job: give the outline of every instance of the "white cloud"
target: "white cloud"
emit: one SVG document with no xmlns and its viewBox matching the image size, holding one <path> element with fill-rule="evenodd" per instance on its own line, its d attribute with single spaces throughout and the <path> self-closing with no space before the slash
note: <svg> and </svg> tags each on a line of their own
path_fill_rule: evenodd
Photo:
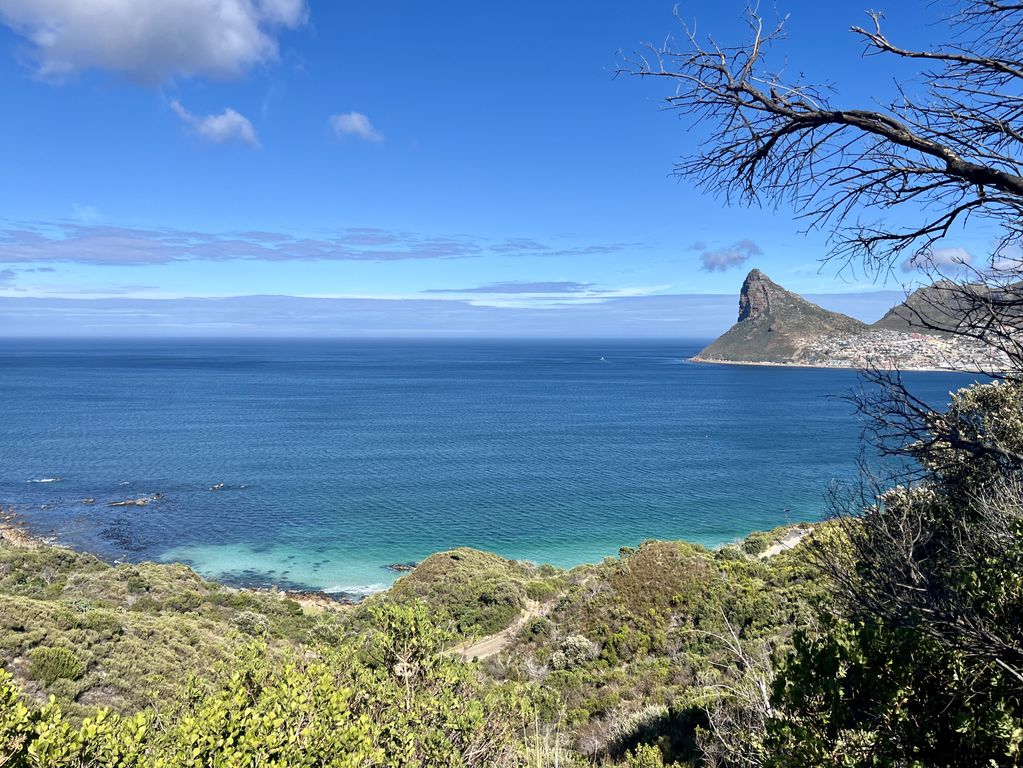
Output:
<svg viewBox="0 0 1023 768">
<path fill-rule="evenodd" d="M 28 40 L 38 75 L 48 78 L 59 78 L 81 70 L 99 69 L 122 73 L 138 81 L 155 84 L 176 76 L 237 77 L 255 65 L 276 59 L 279 50 L 274 34 L 280 27 L 295 28 L 305 23 L 308 13 L 305 0 L 0 0 L 0 21 Z"/>
<path fill-rule="evenodd" d="M 723 272 L 734 267 L 742 266 L 752 257 L 762 255 L 762 250 L 754 241 L 747 239 L 743 239 L 728 247 L 713 249 L 708 249 L 704 243 L 698 242 L 693 244 L 692 249 L 703 251 L 700 256 L 703 270 L 710 272 L 719 271 Z"/>
<path fill-rule="evenodd" d="M 923 272 L 949 270 L 960 270 L 970 266 L 973 262 L 973 257 L 966 249 L 959 247 L 943 247 L 933 249 L 925 253 L 915 254 L 904 261 L 901 266 L 902 272 L 911 272 L 918 269 Z"/>
<path fill-rule="evenodd" d="M 372 142 L 383 142 L 384 136 L 373 125 L 367 115 L 357 112 L 350 112 L 331 116 L 328 121 L 336 136 L 341 137 L 350 136 Z"/>
<path fill-rule="evenodd" d="M 1023 250 L 1018 246 L 1011 245 L 999 247 L 991 259 L 991 271 L 997 276 L 1019 278 L 1023 273 Z"/>
<path fill-rule="evenodd" d="M 259 140 L 251 123 L 247 118 L 231 108 L 227 108 L 219 114 L 202 116 L 192 114 L 176 100 L 171 100 L 170 105 L 175 113 L 199 135 L 209 141 L 216 143 L 227 143 L 237 141 L 259 148 L 260 144 Z"/>
</svg>

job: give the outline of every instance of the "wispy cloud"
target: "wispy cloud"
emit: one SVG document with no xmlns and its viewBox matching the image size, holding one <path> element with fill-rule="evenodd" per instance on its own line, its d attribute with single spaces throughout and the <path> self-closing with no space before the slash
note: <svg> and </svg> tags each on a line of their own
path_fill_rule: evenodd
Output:
<svg viewBox="0 0 1023 768">
<path fill-rule="evenodd" d="M 93 224 L 101 219 L 101 214 L 99 210 L 96 206 L 76 203 L 72 203 L 72 214 L 74 219 L 84 224 Z"/>
<path fill-rule="evenodd" d="M 922 254 L 915 254 L 904 260 L 901 265 L 902 271 L 907 273 L 915 271 L 921 271 L 926 272 L 947 270 L 956 271 L 968 268 L 973 262 L 973 256 L 966 249 L 959 247 L 943 247 L 934 249 Z"/>
<path fill-rule="evenodd" d="M 97 69 L 121 73 L 146 84 L 157 84 L 177 76 L 211 76 L 217 78 L 235 78 L 255 66 L 276 59 L 279 53 L 275 35 L 280 28 L 297 28 L 307 21 L 308 11 L 305 0 L 101 0 L 0 0 L 0 20 L 28 41 L 37 75 L 54 80 L 82 70 Z"/>
<path fill-rule="evenodd" d="M 716 248 L 709 248 L 705 243 L 699 242 L 692 244 L 691 250 L 701 251 L 699 258 L 705 271 L 712 272 L 718 271 L 723 272 L 733 268 L 742 266 L 752 257 L 762 255 L 762 249 L 753 241 L 749 239 L 743 239 L 728 247 Z"/>
<path fill-rule="evenodd" d="M 247 118 L 231 108 L 226 108 L 222 113 L 211 115 L 196 115 L 187 110 L 179 101 L 173 100 L 169 103 L 173 111 L 197 134 L 206 140 L 215 143 L 221 143 L 240 142 L 258 148 L 260 143 L 253 126 Z"/>
<path fill-rule="evenodd" d="M 281 261 L 293 260 L 384 261 L 467 258 L 506 253 L 500 248 L 505 241 L 463 236 L 442 236 L 369 228 L 349 228 L 318 237 L 305 237 L 269 231 L 230 233 L 213 233 L 169 229 L 147 229 L 101 225 L 66 224 L 62 225 L 10 225 L 0 229 L 0 264 L 51 263 L 78 263 L 100 265 L 140 265 L 190 261 L 218 261 L 241 260 Z M 568 248 L 548 248 L 536 242 L 537 249 L 519 254 L 544 256 L 596 251 L 611 252 L 624 247 L 616 244 L 579 245 Z"/>
<path fill-rule="evenodd" d="M 570 281 L 553 281 L 543 282 L 509 281 L 464 288 L 452 288 L 428 289 L 423 293 L 468 293 L 491 294 L 566 294 L 595 293 L 599 292 L 593 284 Z"/>
<path fill-rule="evenodd" d="M 0 269 L 0 289 L 12 289 L 20 291 L 25 289 L 17 285 L 18 281 L 18 276 L 22 274 L 39 273 L 52 273 L 56 271 L 53 267 L 44 266 L 38 267 L 25 267 Z"/>
<path fill-rule="evenodd" d="M 333 115 L 327 120 L 336 137 L 352 137 L 371 142 L 378 143 L 384 141 L 383 133 L 376 129 L 367 115 L 355 111 L 351 112 Z"/>
</svg>

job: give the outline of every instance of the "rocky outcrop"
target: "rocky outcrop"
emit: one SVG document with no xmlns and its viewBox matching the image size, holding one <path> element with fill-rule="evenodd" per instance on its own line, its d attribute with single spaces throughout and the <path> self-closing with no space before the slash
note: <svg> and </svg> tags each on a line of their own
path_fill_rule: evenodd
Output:
<svg viewBox="0 0 1023 768">
<path fill-rule="evenodd" d="M 772 294 L 778 295 L 785 290 L 772 281 L 758 269 L 754 269 L 747 276 L 740 292 L 738 322 L 757 319 L 771 313 L 771 298 Z"/>
<path fill-rule="evenodd" d="M 108 507 L 115 507 L 146 506 L 152 502 L 157 501 L 163 498 L 163 493 L 157 493 L 150 496 L 111 502 L 106 503 Z"/>
</svg>

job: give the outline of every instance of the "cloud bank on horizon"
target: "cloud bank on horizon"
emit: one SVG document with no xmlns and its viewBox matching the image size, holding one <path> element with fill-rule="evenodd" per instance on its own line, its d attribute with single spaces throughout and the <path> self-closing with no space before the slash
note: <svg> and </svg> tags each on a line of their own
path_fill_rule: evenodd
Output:
<svg viewBox="0 0 1023 768">
<path fill-rule="evenodd" d="M 0 337 L 208 337 L 469 338 L 713 338 L 734 323 L 738 304 L 734 295 L 678 295 L 611 297 L 596 303 L 575 303 L 557 307 L 495 306 L 464 300 L 429 299 L 303 298 L 283 296 L 250 296 L 159 300 L 119 299 L 0 298 Z M 857 314 L 866 321 L 875 321 L 905 296 L 897 291 L 880 291 L 854 296 L 833 294 L 807 297 L 831 310 Z"/>
</svg>

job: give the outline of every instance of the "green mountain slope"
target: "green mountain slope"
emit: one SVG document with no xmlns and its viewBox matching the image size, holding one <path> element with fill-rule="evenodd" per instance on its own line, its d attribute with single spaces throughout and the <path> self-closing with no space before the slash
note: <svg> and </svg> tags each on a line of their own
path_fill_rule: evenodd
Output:
<svg viewBox="0 0 1023 768">
<path fill-rule="evenodd" d="M 990 322 L 993 311 L 1003 321 L 1008 321 L 1018 328 L 1023 321 L 1020 316 L 1019 301 L 1022 289 L 1018 284 L 994 289 L 984 285 L 963 285 L 944 280 L 932 285 L 920 288 L 908 296 L 906 300 L 892 309 L 871 327 L 910 333 L 922 333 L 936 335 L 951 335 L 957 328 L 982 326 Z"/>
</svg>

